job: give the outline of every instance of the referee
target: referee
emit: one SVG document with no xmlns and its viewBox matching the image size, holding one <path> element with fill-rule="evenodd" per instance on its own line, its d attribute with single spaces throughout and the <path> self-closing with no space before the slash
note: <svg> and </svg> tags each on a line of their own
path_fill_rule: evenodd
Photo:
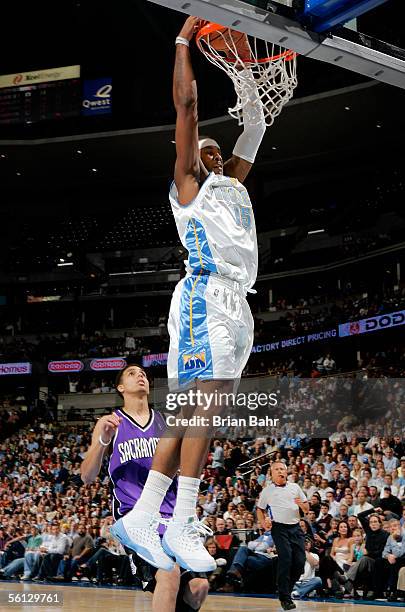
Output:
<svg viewBox="0 0 405 612">
<path fill-rule="evenodd" d="M 263 525 L 266 512 L 272 521 L 271 535 L 276 546 L 278 556 L 277 577 L 280 603 L 284 610 L 290 610 L 297 607 L 290 597 L 294 585 L 303 572 L 306 559 L 304 541 L 304 534 L 299 525 L 300 515 L 299 508 L 305 513 L 309 511 L 309 504 L 300 487 L 296 483 L 287 483 L 287 468 L 284 463 L 277 461 L 272 464 L 271 469 L 272 483 L 263 489 L 259 498 L 257 508 L 258 522 Z"/>
</svg>

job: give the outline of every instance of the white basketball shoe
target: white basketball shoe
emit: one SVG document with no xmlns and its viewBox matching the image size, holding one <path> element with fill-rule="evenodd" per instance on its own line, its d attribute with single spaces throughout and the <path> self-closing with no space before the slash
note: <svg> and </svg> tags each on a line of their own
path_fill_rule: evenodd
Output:
<svg viewBox="0 0 405 612">
<path fill-rule="evenodd" d="M 124 517 L 118 520 L 110 529 L 111 534 L 123 545 L 134 551 L 143 559 L 156 568 L 171 571 L 174 566 L 174 561 L 163 551 L 161 540 L 158 531 L 158 526 L 160 522 L 166 522 L 158 515 L 154 515 L 140 510 L 130 517 L 132 518 Z"/>
<path fill-rule="evenodd" d="M 208 552 L 204 546 L 201 536 L 212 535 L 212 531 L 195 517 L 191 517 L 188 519 L 182 519 L 174 518 L 169 521 L 167 529 L 163 537 L 162 544 L 164 551 L 170 556 L 175 558 L 180 567 L 196 572 L 208 572 L 216 570 L 216 562 Z"/>
</svg>

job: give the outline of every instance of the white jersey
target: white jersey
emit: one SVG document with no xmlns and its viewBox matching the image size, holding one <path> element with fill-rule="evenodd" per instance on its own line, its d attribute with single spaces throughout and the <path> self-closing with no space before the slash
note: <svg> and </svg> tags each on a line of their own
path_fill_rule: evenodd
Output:
<svg viewBox="0 0 405 612">
<path fill-rule="evenodd" d="M 187 205 L 179 205 L 178 194 L 174 181 L 171 187 L 169 197 L 180 239 L 183 245 L 187 249 L 189 256 L 185 263 L 188 274 L 194 274 L 203 271 L 215 273 L 237 282 L 247 291 L 252 288 L 256 280 L 258 264 L 258 254 L 255 222 L 251 202 L 246 188 L 235 178 L 210 173 L 202 185 L 196 198 Z"/>
</svg>

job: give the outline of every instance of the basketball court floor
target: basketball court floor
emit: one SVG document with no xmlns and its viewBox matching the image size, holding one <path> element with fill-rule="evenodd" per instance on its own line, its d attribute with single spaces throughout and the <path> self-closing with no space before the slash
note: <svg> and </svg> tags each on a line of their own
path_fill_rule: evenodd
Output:
<svg viewBox="0 0 405 612">
<path fill-rule="evenodd" d="M 30 609 L 39 609 L 43 612 L 85 612 L 95 610 L 102 612 L 152 612 L 151 595 L 141 591 L 130 588 L 111 588 L 75 585 L 71 586 L 55 586 L 47 584 L 39 584 L 16 582 L 0 583 L 0 610 L 26 611 Z M 207 599 L 201 610 L 205 612 L 237 612 L 245 610 L 255 612 L 282 611 L 278 600 L 273 597 L 259 596 L 217 595 L 212 593 Z M 377 607 L 386 610 L 405 606 L 403 603 L 389 604 L 385 602 L 374 602 L 368 605 L 362 602 L 338 601 L 297 601 L 297 611 L 304 610 L 316 612 L 370 612 Z M 44 603 L 40 607 L 29 600 L 35 595 L 58 594 L 59 601 L 63 596 L 63 602 L 51 605 Z M 25 603 L 9 603 L 9 593 L 20 596 L 25 599 Z"/>
</svg>

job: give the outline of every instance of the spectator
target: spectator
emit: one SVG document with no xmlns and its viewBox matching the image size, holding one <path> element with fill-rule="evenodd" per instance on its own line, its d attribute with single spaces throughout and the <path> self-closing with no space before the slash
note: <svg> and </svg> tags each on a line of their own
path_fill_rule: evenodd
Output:
<svg viewBox="0 0 405 612">
<path fill-rule="evenodd" d="M 92 553 L 85 563 L 80 564 L 80 571 L 84 576 L 83 580 L 90 578 L 97 584 L 106 584 L 112 582 L 112 572 L 115 567 L 119 576 L 118 580 L 121 584 L 127 581 L 127 564 L 129 567 L 129 559 L 122 546 L 109 536 L 99 540 L 99 547 L 95 552 L 92 548 Z"/>
<path fill-rule="evenodd" d="M 7 543 L 11 540 L 11 536 L 8 534 L 4 528 L 0 528 L 0 567 L 4 567 L 6 564 L 6 556 L 5 558 L 6 547 Z M 2 497 L 2 501 L 3 500 L 7 497 L 5 493 Z"/>
<path fill-rule="evenodd" d="M 339 513 L 336 518 L 339 520 L 343 520 L 348 521 L 349 517 L 349 507 L 346 501 L 343 499 L 340 503 L 339 508 Z"/>
<path fill-rule="evenodd" d="M 41 554 L 40 550 L 42 545 L 46 546 L 47 534 L 49 539 L 49 534 L 45 528 L 41 534 L 39 534 L 39 530 L 34 526 L 31 533 L 31 538 L 28 539 L 27 546 L 25 550 L 24 561 L 24 572 L 22 580 L 29 580 L 36 576 L 39 570 L 41 559 Z"/>
<path fill-rule="evenodd" d="M 86 561 L 93 554 L 94 548 L 94 543 L 93 539 L 86 531 L 86 526 L 82 521 L 78 526 L 76 538 L 74 538 L 69 551 L 60 562 L 57 570 L 57 574 L 54 579 L 63 581 L 78 580 L 75 575 L 79 565 Z"/>
<path fill-rule="evenodd" d="M 364 531 L 360 528 L 355 528 L 352 532 L 352 541 L 350 549 L 350 557 L 349 564 L 350 566 L 354 563 L 360 560 L 366 553 L 364 538 Z"/>
<path fill-rule="evenodd" d="M 368 501 L 374 509 L 380 506 L 380 497 L 378 494 L 378 490 L 376 486 L 370 486 L 369 489 L 369 494 Z"/>
<path fill-rule="evenodd" d="M 33 581 L 41 582 L 45 580 L 53 577 L 56 573 L 59 564 L 69 545 L 69 540 L 60 530 L 58 525 L 52 525 L 50 537 L 45 546 L 42 544 L 39 551 L 43 554 L 41 565 L 37 576 L 33 578 Z"/>
<path fill-rule="evenodd" d="M 37 527 L 33 526 L 30 531 L 30 536 L 28 533 L 28 528 L 24 538 L 27 540 L 25 550 L 25 555 L 15 559 L 5 566 L 0 572 L 4 578 L 10 578 L 19 576 L 24 570 L 23 581 L 31 578 L 31 574 L 28 574 L 28 565 L 26 559 L 28 554 L 32 551 L 37 551 L 42 541 L 41 537 L 38 533 Z"/>
<path fill-rule="evenodd" d="M 18 577 L 24 568 L 24 555 L 23 557 L 24 546 L 27 544 L 26 539 L 28 539 L 26 532 L 23 537 L 18 539 L 22 547 L 22 556 L 17 556 L 4 567 L 0 572 L 1 577 L 6 579 Z M 12 542 L 12 540 L 9 541 Z"/>
<path fill-rule="evenodd" d="M 351 553 L 351 547 L 352 541 L 349 535 L 348 524 L 344 521 L 340 521 L 338 527 L 338 535 L 333 540 L 332 547 L 330 555 L 322 557 L 320 564 L 320 574 L 324 587 L 330 591 L 335 597 L 343 597 L 343 593 L 339 585 L 339 574 L 343 574 L 350 567 Z"/>
<path fill-rule="evenodd" d="M 390 473 L 395 470 L 396 470 L 399 464 L 399 462 L 398 458 L 394 456 L 394 452 L 392 448 L 387 448 L 384 453 L 383 462 L 385 470 L 385 471 Z"/>
<path fill-rule="evenodd" d="M 320 506 L 320 513 L 317 519 L 316 523 L 318 534 L 322 530 L 323 532 L 327 532 L 329 528 L 332 517 L 329 512 L 329 502 L 322 502 Z"/>
<path fill-rule="evenodd" d="M 275 548 L 273 540 L 271 536 L 271 523 L 269 518 L 265 518 L 265 530 L 263 534 L 256 539 L 248 543 L 248 545 L 239 547 L 235 555 L 231 566 L 226 575 L 225 585 L 218 591 L 225 592 L 235 592 L 235 587 L 242 588 L 248 573 L 255 572 L 264 569 L 274 574 L 275 566 Z"/>
<path fill-rule="evenodd" d="M 388 576 L 386 582 L 389 594 L 388 601 L 396 601 L 398 596 L 397 589 L 397 585 L 399 570 L 403 567 L 405 567 L 405 534 L 402 532 L 399 520 L 395 519 L 391 519 L 389 523 L 390 529 L 390 535 L 387 540 L 382 555 L 384 562 L 383 569 Z"/>
<path fill-rule="evenodd" d="M 12 527 L 10 527 L 8 535 L 10 536 L 4 545 L 4 552 L 1 557 L 2 568 L 5 568 L 15 560 L 24 558 L 24 556 L 26 541 L 25 542 L 26 535 L 26 531 L 21 529 L 17 531 Z"/>
<path fill-rule="evenodd" d="M 334 360 L 329 353 L 328 353 L 323 361 L 323 368 L 326 372 L 328 374 L 335 370 L 336 366 L 336 364 Z"/>
<path fill-rule="evenodd" d="M 225 535 L 229 534 L 229 530 L 226 528 L 226 524 L 224 519 L 222 518 L 217 518 L 216 523 L 216 529 L 214 533 L 214 536 L 221 535 Z"/>
<path fill-rule="evenodd" d="M 340 505 L 339 503 L 335 501 L 335 492 L 332 490 L 326 493 L 326 501 L 328 502 L 329 506 L 329 514 L 334 518 L 335 518 L 339 515 L 340 509 Z"/>
<path fill-rule="evenodd" d="M 363 599 L 371 598 L 374 599 L 375 595 L 374 588 L 379 595 L 382 591 L 381 580 L 381 572 L 377 571 L 381 568 L 382 562 L 382 554 L 388 537 L 388 533 L 382 529 L 382 521 L 380 516 L 370 510 L 359 514 L 358 517 L 366 533 L 365 547 L 367 553 L 354 563 L 346 573 L 348 580 L 347 586 L 349 591 L 353 591 L 356 596 L 356 588 L 361 582 L 364 586 Z"/>
<path fill-rule="evenodd" d="M 292 593 L 292 599 L 301 599 L 313 591 L 318 590 L 322 587 L 322 579 L 314 574 L 319 566 L 319 555 L 312 551 L 312 543 L 311 539 L 307 537 L 305 540 L 305 550 L 306 558 L 304 571 L 297 582 L 295 584 Z"/>
<path fill-rule="evenodd" d="M 212 467 L 218 472 L 216 473 L 222 474 L 224 467 L 224 451 L 221 442 L 218 440 L 214 440 L 214 450 L 212 458 Z"/>
<path fill-rule="evenodd" d="M 215 514 L 217 509 L 217 504 L 214 500 L 213 498 L 213 494 L 207 491 L 205 503 L 201 504 L 203 509 L 203 515 L 206 516 L 211 516 Z"/>
<path fill-rule="evenodd" d="M 353 531 L 360 528 L 361 530 L 361 525 L 358 519 L 357 520 L 357 516 L 352 515 L 346 518 L 347 521 L 350 533 L 353 534 Z"/>
<path fill-rule="evenodd" d="M 373 510 L 374 506 L 367 501 L 367 496 L 365 492 L 361 491 L 360 490 L 357 496 L 357 502 L 354 506 L 353 513 L 353 515 L 357 517 L 359 513 L 363 512 L 367 510 Z"/>
<path fill-rule="evenodd" d="M 209 579 L 210 591 L 216 591 L 223 582 L 223 577 L 225 573 L 228 562 L 228 552 L 218 547 L 217 543 L 215 538 L 208 538 L 205 543 L 207 549 L 211 556 L 216 560 L 217 568 L 210 574 Z"/>
<path fill-rule="evenodd" d="M 386 514 L 391 515 L 392 518 L 400 518 L 402 513 L 402 505 L 400 501 L 396 496 L 392 495 L 390 486 L 386 485 L 383 489 L 383 496 L 380 501 L 380 507 L 382 511 Z"/>
</svg>

